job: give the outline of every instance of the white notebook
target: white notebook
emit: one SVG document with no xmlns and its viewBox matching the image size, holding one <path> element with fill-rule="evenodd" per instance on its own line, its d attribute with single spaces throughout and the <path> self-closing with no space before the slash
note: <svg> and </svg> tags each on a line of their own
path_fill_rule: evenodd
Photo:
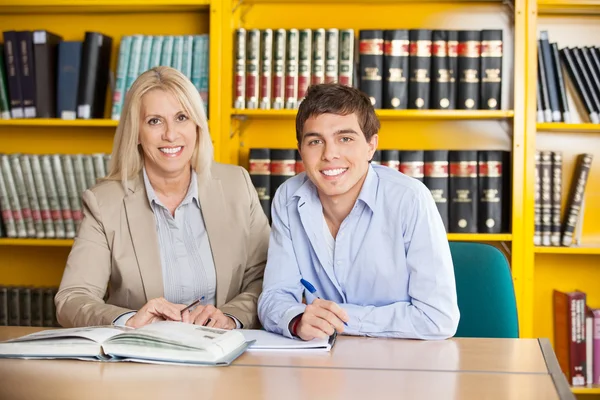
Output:
<svg viewBox="0 0 600 400">
<path fill-rule="evenodd" d="M 304 341 L 300 339 L 293 339 L 263 330 L 255 330 L 242 329 L 237 330 L 243 334 L 247 342 L 255 341 L 246 351 L 281 350 L 309 350 L 330 351 L 334 344 L 336 339 L 336 334 L 324 339 L 314 339 L 310 341 Z"/>
</svg>

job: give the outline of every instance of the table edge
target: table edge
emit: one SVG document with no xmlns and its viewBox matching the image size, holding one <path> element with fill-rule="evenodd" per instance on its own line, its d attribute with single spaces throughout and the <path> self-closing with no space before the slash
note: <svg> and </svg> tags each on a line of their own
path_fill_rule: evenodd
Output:
<svg viewBox="0 0 600 400">
<path fill-rule="evenodd" d="M 575 396 L 572 392 L 567 380 L 561 369 L 551 344 L 548 338 L 538 338 L 538 343 L 548 370 L 548 372 L 551 377 L 560 399 L 561 400 L 576 400 Z"/>
</svg>

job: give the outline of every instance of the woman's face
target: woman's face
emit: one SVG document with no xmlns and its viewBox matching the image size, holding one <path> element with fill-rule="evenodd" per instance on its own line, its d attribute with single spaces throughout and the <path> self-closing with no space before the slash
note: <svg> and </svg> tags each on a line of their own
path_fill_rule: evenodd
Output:
<svg viewBox="0 0 600 400">
<path fill-rule="evenodd" d="M 172 93 L 156 89 L 148 92 L 142 97 L 140 118 L 139 141 L 144 153 L 145 165 L 147 173 L 166 178 L 175 177 L 189 169 L 191 164 L 191 160 L 197 139 L 197 127 L 183 107 Z"/>
</svg>

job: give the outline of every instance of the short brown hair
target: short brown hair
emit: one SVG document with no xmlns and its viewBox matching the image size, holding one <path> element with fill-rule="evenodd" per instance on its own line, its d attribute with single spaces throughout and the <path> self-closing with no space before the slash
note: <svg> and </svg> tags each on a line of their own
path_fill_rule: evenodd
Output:
<svg viewBox="0 0 600 400">
<path fill-rule="evenodd" d="M 356 112 L 358 122 L 368 143 L 372 136 L 378 133 L 380 128 L 380 124 L 369 98 L 366 94 L 355 88 L 340 84 L 334 83 L 311 85 L 307 91 L 306 96 L 302 101 L 299 107 L 296 119 L 296 134 L 299 147 L 301 145 L 303 128 L 307 119 L 328 113 L 340 115 L 348 115 Z"/>
</svg>

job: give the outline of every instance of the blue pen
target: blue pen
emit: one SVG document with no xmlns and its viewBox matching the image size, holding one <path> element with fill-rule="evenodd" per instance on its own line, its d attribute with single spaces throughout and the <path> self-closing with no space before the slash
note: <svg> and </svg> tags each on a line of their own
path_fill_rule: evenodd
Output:
<svg viewBox="0 0 600 400">
<path fill-rule="evenodd" d="M 310 293 L 314 295 L 318 298 L 321 299 L 321 297 L 317 294 L 317 290 L 316 289 L 311 283 L 304 279 L 302 279 L 300 280 L 302 284 Z M 342 321 L 346 327 L 347 326 L 349 325 L 346 322 Z"/>
</svg>

